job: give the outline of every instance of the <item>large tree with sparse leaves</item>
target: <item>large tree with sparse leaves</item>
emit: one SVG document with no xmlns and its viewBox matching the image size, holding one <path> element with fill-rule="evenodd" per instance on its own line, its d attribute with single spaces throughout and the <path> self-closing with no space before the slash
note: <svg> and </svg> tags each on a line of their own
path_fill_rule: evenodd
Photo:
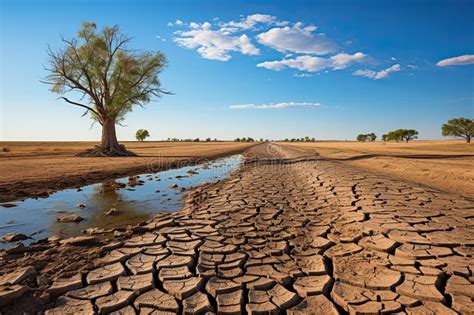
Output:
<svg viewBox="0 0 474 315">
<path fill-rule="evenodd" d="M 462 138 L 466 139 L 466 143 L 471 143 L 471 139 L 474 135 L 474 120 L 460 117 L 462 118 L 458 118 L 450 119 L 447 123 L 442 125 L 442 136 L 450 136 Z"/>
<path fill-rule="evenodd" d="M 51 91 L 61 95 L 59 98 L 70 104 L 86 109 L 84 115 L 89 114 L 94 122 L 98 122 L 102 127 L 101 145 L 87 152 L 88 155 L 99 156 L 130 156 L 135 154 L 126 150 L 124 146 L 119 144 L 116 135 L 116 124 L 122 124 L 127 114 L 137 106 L 144 106 L 151 100 L 167 92 L 162 90 L 158 76 L 166 64 L 166 58 L 162 52 L 139 52 L 128 47 L 131 38 L 121 33 L 118 26 L 108 27 L 98 30 L 95 23 L 84 22 L 76 37 L 70 40 L 62 38 L 64 45 L 63 49 L 56 49 L 48 48 L 49 66 L 45 68 L 49 73 L 43 81 L 51 85 Z"/>
</svg>

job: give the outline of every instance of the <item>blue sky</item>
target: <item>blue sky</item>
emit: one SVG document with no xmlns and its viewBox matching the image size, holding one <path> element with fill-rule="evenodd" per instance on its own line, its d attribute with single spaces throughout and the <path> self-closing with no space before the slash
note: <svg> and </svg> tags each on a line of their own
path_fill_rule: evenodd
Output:
<svg viewBox="0 0 474 315">
<path fill-rule="evenodd" d="M 39 80 L 46 75 L 42 65 L 47 62 L 46 46 L 61 47 L 60 36 L 74 37 L 82 21 L 95 21 L 99 27 L 118 24 L 123 32 L 133 37 L 132 47 L 142 50 L 163 51 L 170 62 L 161 76 L 163 87 L 175 93 L 150 104 L 144 109 L 138 108 L 128 116 L 124 127 L 117 126 L 119 139 L 132 140 L 137 129 L 145 128 L 150 131 L 151 139 L 208 137 L 229 138 L 248 136 L 274 139 L 309 136 L 319 139 L 354 139 L 358 133 L 374 132 L 378 135 L 397 128 L 414 128 L 420 131 L 420 139 L 439 139 L 441 124 L 453 117 L 474 117 L 474 5 L 471 1 L 320 1 L 196 1 L 38 1 L 7 0 L 0 3 L 1 35 L 1 119 L 0 140 L 98 140 L 101 126 L 91 126 L 91 119 L 81 116 L 82 111 L 59 100 Z"/>
</svg>

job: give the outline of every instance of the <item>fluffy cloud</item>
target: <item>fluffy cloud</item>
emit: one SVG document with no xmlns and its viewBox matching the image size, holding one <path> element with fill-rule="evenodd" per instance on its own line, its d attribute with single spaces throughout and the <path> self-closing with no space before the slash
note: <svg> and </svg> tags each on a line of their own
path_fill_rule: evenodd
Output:
<svg viewBox="0 0 474 315">
<path fill-rule="evenodd" d="M 277 109 L 300 108 L 317 108 L 321 106 L 321 104 L 319 103 L 305 102 L 282 102 L 280 103 L 259 104 L 248 104 L 232 105 L 228 107 L 231 109 L 241 110 L 250 109 Z"/>
<path fill-rule="evenodd" d="M 460 56 L 446 59 L 440 60 L 436 65 L 440 67 L 456 65 L 465 65 L 474 64 L 474 55 L 464 55 Z"/>
<path fill-rule="evenodd" d="M 395 64 L 395 65 L 380 71 L 366 70 L 358 70 L 354 72 L 353 71 L 353 75 L 367 77 L 376 80 L 382 79 L 388 77 L 390 72 L 397 72 L 401 70 L 401 66 L 399 64 Z"/>
<path fill-rule="evenodd" d="M 220 23 L 221 30 L 225 31 L 234 32 L 240 30 L 246 30 L 255 29 L 258 24 L 263 24 L 268 25 L 275 24 L 279 25 L 282 23 L 289 23 L 287 22 L 279 22 L 275 16 L 263 14 L 253 14 L 241 19 L 242 20 L 238 22 L 232 21 L 224 23 Z"/>
<path fill-rule="evenodd" d="M 257 40 L 262 44 L 284 53 L 289 52 L 323 55 L 334 52 L 337 47 L 333 42 L 326 38 L 325 34 L 315 34 L 314 32 L 317 28 L 313 26 L 302 27 L 302 23 L 299 22 L 290 27 L 289 26 L 272 28 L 266 32 L 257 35 Z"/>
<path fill-rule="evenodd" d="M 257 67 L 279 71 L 285 68 L 293 68 L 301 71 L 316 72 L 329 68 L 335 70 L 343 69 L 352 64 L 363 61 L 367 55 L 359 52 L 352 55 L 344 53 L 337 54 L 328 58 L 324 58 L 315 56 L 307 55 L 299 56 L 292 59 L 285 59 L 277 61 L 268 61 L 257 64 Z"/>
<path fill-rule="evenodd" d="M 190 24 L 191 30 L 187 31 L 179 31 L 175 33 L 178 36 L 173 39 L 180 46 L 190 49 L 196 49 L 197 51 L 203 58 L 224 61 L 230 60 L 231 56 L 229 52 L 233 51 L 248 55 L 258 55 L 261 51 L 253 45 L 250 39 L 247 35 L 243 34 L 239 36 L 234 36 L 223 33 L 218 30 L 211 30 L 211 24 L 207 22 L 200 24 L 194 22 Z"/>
</svg>

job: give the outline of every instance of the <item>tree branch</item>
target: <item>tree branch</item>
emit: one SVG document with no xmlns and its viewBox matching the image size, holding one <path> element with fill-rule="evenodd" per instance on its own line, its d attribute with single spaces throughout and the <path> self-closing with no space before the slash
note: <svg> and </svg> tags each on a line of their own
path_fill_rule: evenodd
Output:
<svg viewBox="0 0 474 315">
<path fill-rule="evenodd" d="M 62 99 L 71 104 L 77 106 L 87 109 L 87 110 L 92 112 L 100 119 L 101 117 L 99 113 L 97 111 L 90 107 L 76 102 L 70 100 L 65 97 L 61 96 L 63 97 L 59 97 L 58 99 Z"/>
</svg>

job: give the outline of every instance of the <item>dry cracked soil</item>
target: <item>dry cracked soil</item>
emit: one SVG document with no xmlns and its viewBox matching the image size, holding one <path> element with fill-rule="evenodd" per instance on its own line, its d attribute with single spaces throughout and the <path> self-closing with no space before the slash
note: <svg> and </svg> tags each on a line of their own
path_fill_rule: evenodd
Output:
<svg viewBox="0 0 474 315">
<path fill-rule="evenodd" d="M 262 144 L 247 150 L 245 164 L 225 180 L 199 187 L 189 193 L 180 212 L 160 215 L 137 228 L 130 236 L 100 245 L 86 246 L 92 239 L 85 237 L 56 244 L 37 244 L 45 250 L 27 249 L 20 255 L 4 254 L 0 288 L 0 310 L 6 314 L 18 312 L 56 314 L 312 314 L 472 314 L 474 307 L 474 202 L 459 196 L 354 169 L 341 163 L 318 159 L 316 154 L 299 149 L 271 144 Z M 54 269 L 37 261 L 52 256 L 58 265 L 75 253 L 92 258 L 88 266 L 79 272 L 73 268 Z"/>
</svg>

